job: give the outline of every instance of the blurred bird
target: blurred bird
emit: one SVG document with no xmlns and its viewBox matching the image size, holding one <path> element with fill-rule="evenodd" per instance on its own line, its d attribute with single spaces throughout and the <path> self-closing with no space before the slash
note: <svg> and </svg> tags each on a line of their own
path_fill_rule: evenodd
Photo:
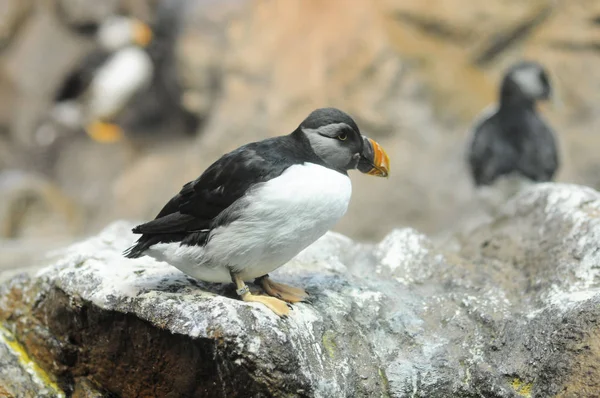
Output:
<svg viewBox="0 0 600 398">
<path fill-rule="evenodd" d="M 332 108 L 316 109 L 290 134 L 245 145 L 223 156 L 207 169 L 198 179 L 188 183 L 167 203 L 154 220 L 134 228 L 133 232 L 142 235 L 134 245 L 124 252 L 125 257 L 133 258 L 148 255 L 158 260 L 167 262 L 199 280 L 223 283 L 233 281 L 242 300 L 262 303 L 279 315 L 286 315 L 289 310 L 285 301 L 292 303 L 307 299 L 307 293 L 302 289 L 273 282 L 267 274 L 280 267 L 330 229 L 346 212 L 351 194 L 351 182 L 346 171 L 356 169 L 370 175 L 386 177 L 389 172 L 389 158 L 378 143 L 363 136 L 353 119 L 342 111 Z M 254 279 L 272 297 L 252 295 L 245 283 Z"/>
<path fill-rule="evenodd" d="M 74 129 L 84 126 L 87 133 L 94 139 L 100 142 L 114 142 L 122 138 L 122 129 L 113 121 L 136 94 L 151 84 L 154 71 L 153 62 L 144 48 L 151 43 L 153 35 L 151 28 L 141 21 L 123 16 L 113 16 L 100 25 L 96 34 L 98 49 L 89 54 L 67 77 L 64 83 L 55 96 L 56 105 L 52 112 L 55 120 Z"/>
<path fill-rule="evenodd" d="M 559 165 L 557 149 L 553 131 L 539 115 L 536 108 L 537 101 L 550 99 L 552 91 L 547 72 L 540 64 L 533 62 L 519 62 L 508 69 L 501 84 L 499 104 L 492 112 L 488 112 L 475 125 L 468 158 L 471 173 L 477 188 L 483 188 L 493 185 L 497 188 L 494 193 L 485 190 L 481 191 L 491 199 L 502 203 L 525 186 L 534 182 L 551 181 Z M 491 202 L 489 206 L 496 207 Z"/>
<path fill-rule="evenodd" d="M 186 18 L 191 3 L 185 0 L 171 0 L 158 3 L 152 24 L 153 36 L 152 42 L 146 49 L 153 63 L 153 76 L 151 84 L 136 93 L 127 109 L 120 113 L 115 122 L 127 133 L 127 137 L 142 136 L 147 143 L 150 137 L 156 138 L 167 137 L 171 140 L 174 135 L 195 133 L 202 120 L 203 111 L 189 106 L 185 99 L 191 91 L 186 91 L 190 88 L 183 85 L 191 83 L 182 80 L 181 72 L 180 55 L 175 52 L 179 46 L 178 41 L 186 24 Z M 219 87 L 210 87 L 211 90 Z"/>
</svg>

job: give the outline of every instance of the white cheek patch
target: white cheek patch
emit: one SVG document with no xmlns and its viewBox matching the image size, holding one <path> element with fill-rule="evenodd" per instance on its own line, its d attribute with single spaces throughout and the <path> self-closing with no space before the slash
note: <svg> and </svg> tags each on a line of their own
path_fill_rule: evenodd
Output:
<svg viewBox="0 0 600 398">
<path fill-rule="evenodd" d="M 132 43 L 133 41 L 133 22 L 131 19 L 124 17 L 112 17 L 102 24 L 97 34 L 97 39 L 99 43 L 105 50 L 114 51 L 124 47 Z"/>
<path fill-rule="evenodd" d="M 535 98 L 542 96 L 544 92 L 544 85 L 540 77 L 540 71 L 538 68 L 530 67 L 517 70 L 514 72 L 512 77 L 523 93 L 530 97 Z"/>
</svg>

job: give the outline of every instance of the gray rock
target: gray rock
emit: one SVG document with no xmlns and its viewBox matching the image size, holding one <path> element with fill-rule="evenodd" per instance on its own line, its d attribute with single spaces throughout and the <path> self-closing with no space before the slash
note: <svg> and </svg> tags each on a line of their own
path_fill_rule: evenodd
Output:
<svg viewBox="0 0 600 398">
<path fill-rule="evenodd" d="M 32 0 L 5 0 L 0 3 L 0 51 L 2 51 L 5 47 L 9 45 L 11 40 L 23 23 L 31 9 L 32 4 Z"/>
<path fill-rule="evenodd" d="M 169 265 L 146 258 L 128 260 L 120 254 L 134 240 L 127 222 L 114 223 L 97 236 L 67 248 L 33 279 L 18 278 L 4 285 L 0 293 L 0 320 L 7 324 L 40 367 L 50 374 L 67 393 L 73 390 L 73 379 L 85 374 L 99 387 L 119 396 L 166 396 L 447 397 L 504 397 L 591 396 L 599 391 L 600 323 L 600 193 L 578 186 L 546 184 L 531 187 L 508 204 L 498 218 L 475 229 L 464 241 L 458 253 L 438 252 L 428 238 L 410 229 L 394 230 L 378 245 L 360 245 L 334 232 L 326 235 L 272 275 L 277 280 L 304 287 L 312 294 L 311 302 L 294 305 L 290 318 L 280 319 L 262 305 L 237 301 L 231 286 L 209 284 L 193 280 Z"/>
<path fill-rule="evenodd" d="M 44 177 L 33 173 L 29 173 L 16 170 L 0 171 L 0 239 L 7 238 L 11 239 L 25 237 L 51 237 L 55 238 L 72 236 L 79 232 L 81 227 L 81 209 L 53 183 Z"/>
<path fill-rule="evenodd" d="M 64 22 L 71 26 L 77 27 L 89 25 L 100 24 L 104 19 L 117 13 L 121 2 L 118 0 L 106 0 L 102 1 L 86 0 L 57 0 L 57 7 L 58 13 Z"/>
<path fill-rule="evenodd" d="M 4 52 L 0 64 L 3 73 L 0 77 L 0 87 L 10 88 L 8 93 L 2 93 L 2 105 L 7 107 L 2 113 L 2 124 L 6 124 L 13 141 L 13 151 L 22 148 L 35 148 L 40 145 L 36 131 L 42 121 L 51 107 L 53 99 L 63 80 L 90 47 L 91 42 L 73 34 L 63 26 L 55 15 L 42 8 L 31 15 L 26 25 L 13 40 L 10 47 Z M 34 159 L 26 159 L 25 165 L 32 163 Z M 51 56 L 58 53 L 61 56 Z"/>
</svg>

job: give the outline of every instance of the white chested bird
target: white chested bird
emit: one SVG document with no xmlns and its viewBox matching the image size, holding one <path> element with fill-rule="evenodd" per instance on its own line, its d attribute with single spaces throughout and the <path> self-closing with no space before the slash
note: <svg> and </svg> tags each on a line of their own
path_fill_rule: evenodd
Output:
<svg viewBox="0 0 600 398">
<path fill-rule="evenodd" d="M 154 220 L 134 228 L 133 233 L 143 234 L 135 244 L 124 253 L 127 257 L 134 258 L 146 255 L 165 261 L 193 277 L 203 281 L 223 283 L 233 281 L 237 288 L 237 293 L 243 300 L 263 303 L 279 315 L 286 315 L 289 311 L 286 301 L 292 303 L 307 299 L 307 293 L 302 289 L 273 282 L 267 274 L 280 267 L 334 226 L 347 210 L 352 188 L 347 172 L 353 169 L 375 176 L 387 176 L 389 172 L 389 157 L 377 142 L 363 136 L 354 120 L 344 112 L 333 108 L 314 110 L 291 134 L 248 144 L 222 156 L 197 179 L 188 183 L 167 203 Z M 269 296 L 252 295 L 244 282 L 255 280 Z"/>
</svg>

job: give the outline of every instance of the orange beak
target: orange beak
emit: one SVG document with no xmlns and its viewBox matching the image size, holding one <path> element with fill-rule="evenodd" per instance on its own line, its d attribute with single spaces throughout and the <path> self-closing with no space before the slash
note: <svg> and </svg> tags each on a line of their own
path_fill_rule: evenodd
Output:
<svg viewBox="0 0 600 398">
<path fill-rule="evenodd" d="M 135 20 L 133 28 L 133 39 L 134 43 L 142 47 L 145 47 L 152 41 L 153 35 L 151 28 L 146 24 L 140 21 Z"/>
<path fill-rule="evenodd" d="M 375 141 L 364 136 L 364 148 L 358 166 L 358 170 L 369 175 L 381 177 L 388 177 L 390 170 L 390 163 L 388 155 L 382 147 Z"/>
<path fill-rule="evenodd" d="M 374 158 L 373 167 L 367 174 L 375 176 L 384 177 L 388 177 L 390 169 L 390 163 L 388 155 L 385 151 L 375 140 L 369 139 L 369 140 L 373 147 L 374 151 Z"/>
</svg>

